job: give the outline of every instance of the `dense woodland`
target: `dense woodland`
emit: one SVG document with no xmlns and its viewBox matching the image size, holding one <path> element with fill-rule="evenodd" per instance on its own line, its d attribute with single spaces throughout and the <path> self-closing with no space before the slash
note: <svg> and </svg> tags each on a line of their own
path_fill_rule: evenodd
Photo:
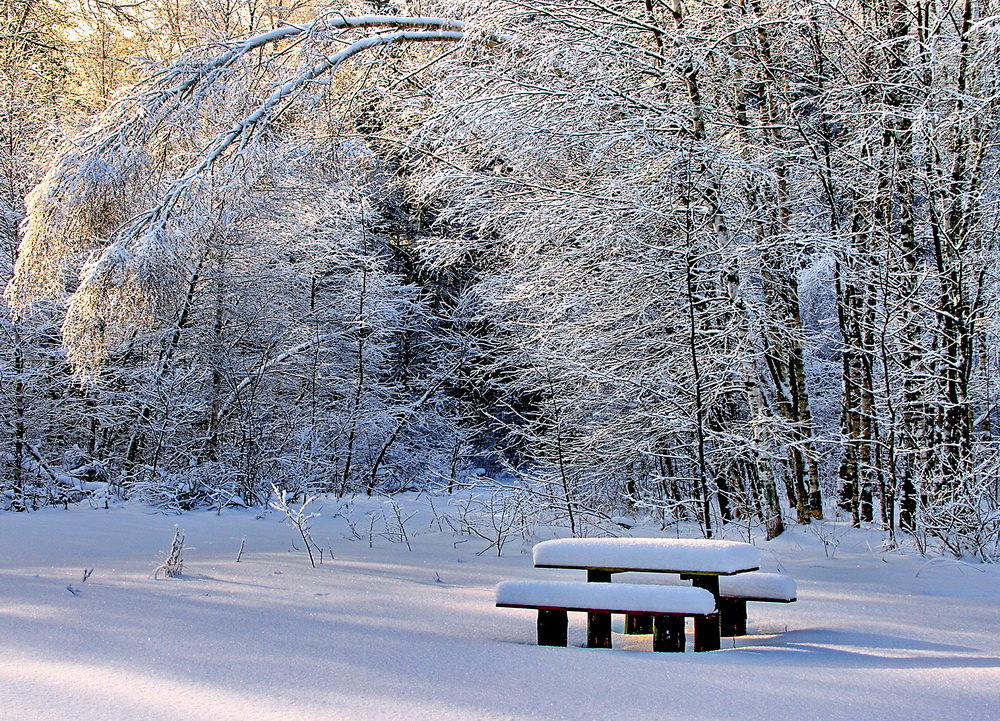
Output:
<svg viewBox="0 0 1000 721">
<path fill-rule="evenodd" d="M 887 540 L 982 557 L 995 557 L 1000 530 L 1000 466 L 994 434 L 998 397 L 998 119 L 1000 4 L 992 0 L 518 0 L 344 4 L 305 0 L 0 0 L 0 238 L 6 303 L 0 321 L 0 508 L 24 512 L 47 505 L 137 499 L 171 510 L 265 503 L 272 492 L 350 494 L 494 484 L 526 510 L 579 532 L 588 520 L 631 514 L 697 522 L 707 536 L 735 523 L 768 537 L 835 512 L 885 529 Z"/>
</svg>

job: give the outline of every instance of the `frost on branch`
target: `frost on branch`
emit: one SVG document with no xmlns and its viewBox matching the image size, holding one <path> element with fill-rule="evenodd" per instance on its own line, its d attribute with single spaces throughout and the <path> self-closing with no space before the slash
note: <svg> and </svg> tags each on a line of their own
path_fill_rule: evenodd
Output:
<svg viewBox="0 0 1000 721">
<path fill-rule="evenodd" d="M 116 243 L 86 263 L 81 273 L 81 282 L 69 300 L 62 331 L 70 362 L 84 373 L 94 369 L 111 349 L 127 341 L 134 329 L 151 326 L 171 303 L 176 289 L 183 283 L 186 264 L 180 261 L 173 249 L 181 244 L 175 239 L 166 239 L 164 231 L 151 230 L 139 239 L 133 252 Z"/>
<path fill-rule="evenodd" d="M 27 218 L 14 275 L 5 293 L 13 308 L 23 310 L 27 305 L 38 300 L 61 298 L 70 288 L 73 267 L 89 252 L 97 250 L 131 212 L 138 182 L 149 160 L 143 148 L 119 146 L 114 153 L 95 153 L 75 148 L 62 155 L 26 198 Z"/>
</svg>

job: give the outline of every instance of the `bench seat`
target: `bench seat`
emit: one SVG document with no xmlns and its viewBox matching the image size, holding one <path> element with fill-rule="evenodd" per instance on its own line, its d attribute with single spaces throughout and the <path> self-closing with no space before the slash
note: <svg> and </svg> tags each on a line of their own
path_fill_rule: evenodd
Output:
<svg viewBox="0 0 1000 721">
<path fill-rule="evenodd" d="M 715 600 L 711 593 L 703 589 L 680 587 L 656 587 L 642 584 L 532 581 L 509 581 L 498 584 L 496 591 L 496 606 L 501 607 L 538 609 L 538 645 L 566 646 L 567 640 L 567 611 L 587 612 L 591 622 L 596 616 L 614 613 L 629 614 L 645 614 L 653 617 L 653 651 L 684 651 L 684 617 L 707 617 L 716 615 Z M 588 647 L 610 647 L 610 626 L 598 639 L 588 630 Z M 600 624 L 588 623 L 588 629 L 597 628 Z M 696 636 L 696 650 L 700 650 Z"/>
<path fill-rule="evenodd" d="M 753 601 L 788 603 L 796 601 L 797 587 L 794 579 L 784 574 L 760 572 L 751 572 L 736 576 L 720 578 L 720 596 L 725 597 Z"/>
<path fill-rule="evenodd" d="M 795 602 L 797 589 L 794 579 L 784 574 L 760 572 L 750 572 L 732 576 L 722 576 L 719 580 L 721 597 L 741 599 L 747 601 L 754 601 L 788 603 Z M 690 580 L 683 580 L 675 574 L 628 572 L 613 575 L 614 582 L 643 585 L 662 585 L 676 587 L 690 586 Z"/>
<path fill-rule="evenodd" d="M 749 572 L 733 576 L 722 576 L 719 580 L 719 612 L 723 636 L 746 636 L 747 606 L 747 601 L 762 602 L 791 603 L 797 601 L 797 588 L 794 579 L 784 574 L 761 572 Z M 621 581 L 631 585 L 644 585 L 675 588 L 689 586 L 690 579 L 674 574 L 627 572 L 613 575 L 614 583 Z M 640 632 L 650 625 L 641 618 L 629 618 L 626 632 Z"/>
<path fill-rule="evenodd" d="M 533 608 L 559 608 L 569 611 L 600 611 L 612 613 L 633 613 L 697 615 L 708 615 L 715 612 L 715 603 L 711 593 L 702 589 L 678 586 L 667 589 L 631 583 L 606 583 L 530 581 L 506 581 L 497 586 L 497 606 Z"/>
</svg>

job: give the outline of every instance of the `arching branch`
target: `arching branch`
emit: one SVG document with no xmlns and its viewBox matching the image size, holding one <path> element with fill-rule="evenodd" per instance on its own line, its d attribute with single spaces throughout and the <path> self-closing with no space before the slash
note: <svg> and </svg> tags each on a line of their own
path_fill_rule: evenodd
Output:
<svg viewBox="0 0 1000 721">
<path fill-rule="evenodd" d="M 136 86 L 133 93 L 108 109 L 90 132 L 76 141 L 55 163 L 27 200 L 28 213 L 14 274 L 5 292 L 12 309 L 23 310 L 35 301 L 64 298 L 67 302 L 63 333 L 68 355 L 79 371 L 96 367 L 112 347 L 140 328 L 153 324 L 182 284 L 189 260 L 202 252 L 198 241 L 171 223 L 180 208 L 188 206 L 201 181 L 224 161 L 232 172 L 257 138 L 303 90 L 322 82 L 355 55 L 371 49 L 400 43 L 459 42 L 468 38 L 465 23 L 447 18 L 375 16 L 346 17 L 333 13 L 305 25 L 287 25 L 228 45 L 225 51 L 207 59 L 181 60 Z M 188 166 L 176 174 L 146 207 L 132 207 L 163 170 L 147 148 L 158 133 L 212 92 L 247 55 L 271 46 L 281 49 L 299 42 L 312 58 L 291 77 L 280 78 L 270 93 L 237 121 L 216 135 Z M 89 251 L 75 287 L 66 295 L 66 277 Z M 481 41 L 493 46 L 509 38 L 485 35 Z M 331 55 L 322 49 L 333 41 L 346 45 Z M 372 31 L 360 37 L 343 34 L 358 29 Z"/>
</svg>

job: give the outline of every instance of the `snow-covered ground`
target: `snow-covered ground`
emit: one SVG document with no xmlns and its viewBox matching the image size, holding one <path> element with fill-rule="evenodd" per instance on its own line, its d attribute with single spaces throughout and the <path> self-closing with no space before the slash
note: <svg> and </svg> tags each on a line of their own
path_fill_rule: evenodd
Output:
<svg viewBox="0 0 1000 721">
<path fill-rule="evenodd" d="M 164 516 L 145 508 L 47 510 L 30 514 L 0 514 L 0 720 L 20 721 L 81 719 L 183 721 L 498 719 L 759 720 L 796 719 L 989 721 L 1000 714 L 1000 568 L 879 551 L 875 534 L 827 523 L 822 530 L 795 528 L 774 542 L 760 544 L 764 570 L 788 572 L 798 580 L 797 604 L 750 604 L 750 635 L 711 654 L 650 654 L 650 638 L 615 635 L 616 650 L 586 649 L 583 614 L 570 614 L 570 649 L 536 647 L 533 612 L 493 607 L 493 586 L 504 579 L 579 579 L 576 572 L 534 569 L 519 539 L 506 545 L 503 557 L 476 554 L 486 543 L 440 530 L 420 498 L 403 503 L 411 548 L 383 537 L 350 540 L 348 523 L 334 514 L 335 500 L 313 524 L 313 538 L 336 555 L 313 570 L 296 534 L 278 514 L 236 510 Z M 175 522 L 186 531 L 184 577 L 155 580 L 151 575 L 169 546 Z M 358 534 L 366 537 L 372 500 L 351 511 Z"/>
</svg>

